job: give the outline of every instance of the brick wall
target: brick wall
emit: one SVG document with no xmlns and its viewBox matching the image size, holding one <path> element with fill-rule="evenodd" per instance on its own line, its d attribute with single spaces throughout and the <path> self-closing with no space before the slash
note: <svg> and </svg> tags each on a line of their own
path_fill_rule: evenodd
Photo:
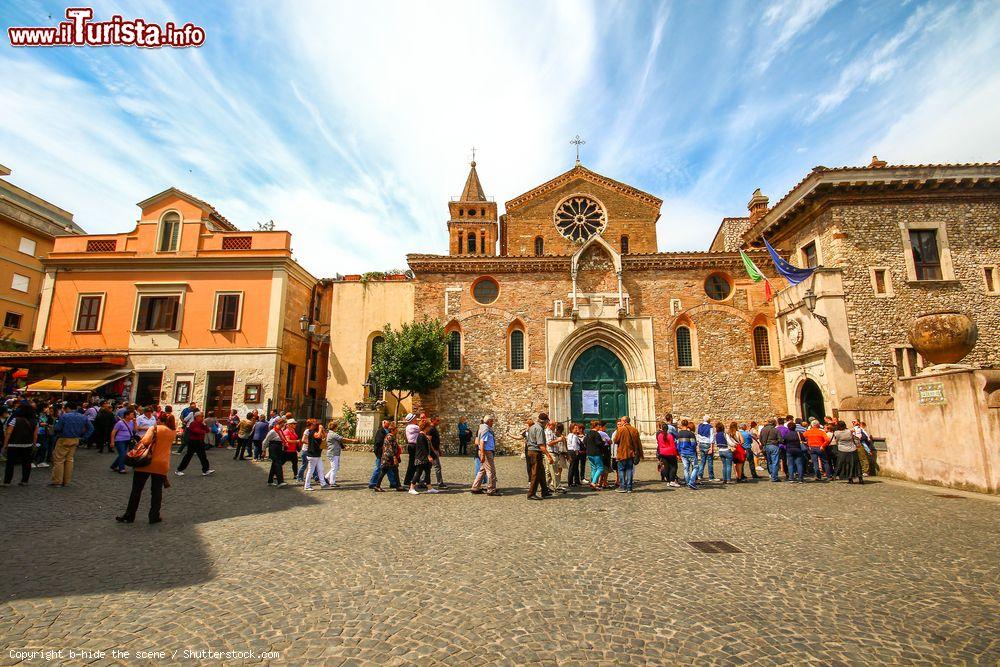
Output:
<svg viewBox="0 0 1000 667">
<path fill-rule="evenodd" d="M 553 222 L 555 209 L 564 198 L 575 193 L 584 193 L 602 202 L 609 220 L 603 236 L 619 252 L 621 235 L 629 236 L 629 253 L 657 253 L 655 222 L 659 214 L 659 207 L 617 190 L 591 182 L 583 178 L 576 178 L 507 212 L 505 222 L 506 255 L 534 255 L 534 241 L 537 235 L 543 237 L 545 255 L 572 255 L 579 247 L 560 235 Z"/>
</svg>

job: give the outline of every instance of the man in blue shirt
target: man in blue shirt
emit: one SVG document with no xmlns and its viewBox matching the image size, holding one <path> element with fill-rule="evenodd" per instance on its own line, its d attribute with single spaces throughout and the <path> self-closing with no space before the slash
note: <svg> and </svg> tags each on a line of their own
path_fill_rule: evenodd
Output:
<svg viewBox="0 0 1000 667">
<path fill-rule="evenodd" d="M 89 437 L 93 431 L 93 423 L 82 413 L 77 411 L 77 404 L 68 402 L 64 405 L 63 412 L 56 422 L 54 430 L 57 436 L 52 465 L 50 486 L 57 487 L 64 487 L 70 483 L 72 476 L 76 449 L 82 439 Z"/>
<path fill-rule="evenodd" d="M 495 437 L 492 430 L 493 420 L 491 414 L 483 417 L 483 424 L 487 427 L 482 431 L 478 441 L 479 445 L 479 456 L 482 463 L 471 490 L 475 494 L 482 493 L 482 483 L 484 475 L 488 477 L 488 486 L 486 495 L 493 496 L 501 495 L 496 488 L 497 481 L 494 462 L 495 446 Z"/>
<path fill-rule="evenodd" d="M 259 416 L 252 429 L 251 436 L 253 451 L 253 458 L 256 462 L 262 460 L 262 447 L 264 439 L 270 429 L 268 422 L 263 416 Z"/>
</svg>

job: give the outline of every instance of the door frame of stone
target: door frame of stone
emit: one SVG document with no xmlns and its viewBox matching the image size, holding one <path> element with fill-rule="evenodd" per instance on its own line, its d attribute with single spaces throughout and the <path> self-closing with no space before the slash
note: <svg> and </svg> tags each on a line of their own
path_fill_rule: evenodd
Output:
<svg viewBox="0 0 1000 667">
<path fill-rule="evenodd" d="M 568 420 L 572 414 L 571 405 L 572 369 L 579 356 L 588 349 L 596 345 L 604 347 L 616 355 L 625 369 L 628 406 L 635 424 L 644 435 L 652 435 L 655 431 L 655 419 L 654 396 L 656 384 L 654 370 L 645 360 L 642 348 L 633 337 L 619 326 L 603 321 L 593 321 L 577 328 L 563 340 L 553 354 L 547 370 L 548 400 L 550 416 L 553 420 Z"/>
</svg>

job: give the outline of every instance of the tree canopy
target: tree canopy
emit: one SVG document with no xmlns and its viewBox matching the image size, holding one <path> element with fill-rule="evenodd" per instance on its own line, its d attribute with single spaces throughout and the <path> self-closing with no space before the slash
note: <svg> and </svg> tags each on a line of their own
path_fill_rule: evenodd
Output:
<svg viewBox="0 0 1000 667">
<path fill-rule="evenodd" d="M 440 386 L 447 368 L 446 361 L 447 344 L 444 328 L 439 321 L 425 318 L 419 322 L 405 323 L 400 330 L 394 330 L 387 323 L 382 332 L 382 341 L 373 352 L 371 371 L 376 383 L 395 397 L 397 403 L 394 418 L 398 418 L 398 403 L 414 393 L 423 393 Z"/>
</svg>

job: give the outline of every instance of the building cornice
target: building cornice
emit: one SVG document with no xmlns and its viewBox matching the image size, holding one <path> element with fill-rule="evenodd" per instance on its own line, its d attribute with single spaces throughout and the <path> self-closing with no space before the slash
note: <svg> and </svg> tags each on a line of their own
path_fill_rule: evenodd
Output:
<svg viewBox="0 0 1000 667">
<path fill-rule="evenodd" d="M 578 164 L 570 170 L 510 200 L 505 203 L 505 211 L 509 212 L 520 207 L 528 201 L 553 190 L 575 179 L 580 178 L 600 185 L 616 191 L 655 207 L 658 211 L 662 204 L 662 200 L 650 194 L 621 182 L 602 175 Z"/>
<path fill-rule="evenodd" d="M 906 203 L 950 196 L 995 198 L 1000 196 L 1000 162 L 945 165 L 906 165 L 871 167 L 842 167 L 838 168 L 816 167 L 796 185 L 755 224 L 744 235 L 744 241 L 755 241 L 765 234 L 773 235 L 804 213 L 814 212 L 820 206 L 829 205 L 828 200 L 833 197 L 851 197 L 851 202 L 869 195 L 879 203 L 885 203 L 887 198 Z"/>
<path fill-rule="evenodd" d="M 428 273 L 501 273 L 570 272 L 572 256 L 508 256 L 478 257 L 413 254 L 407 256 L 408 264 L 415 274 Z M 655 269 L 718 268 L 742 268 L 742 260 L 738 252 L 667 252 L 667 253 L 631 254 L 622 256 L 623 271 Z M 769 261 L 767 253 L 758 251 L 747 252 L 758 266 L 765 266 L 764 262 Z"/>
<path fill-rule="evenodd" d="M 138 257 L 134 253 L 119 252 L 112 256 L 104 255 L 99 257 L 82 254 L 59 256 L 51 255 L 41 261 L 47 271 L 124 271 L 137 274 L 142 271 L 170 271 L 174 270 L 195 271 L 214 271 L 240 269 L 248 269 L 271 270 L 284 268 L 301 279 L 314 282 L 319 281 L 291 257 L 269 257 L 263 256 L 257 257 L 209 255 L 203 254 L 186 256 Z"/>
</svg>

